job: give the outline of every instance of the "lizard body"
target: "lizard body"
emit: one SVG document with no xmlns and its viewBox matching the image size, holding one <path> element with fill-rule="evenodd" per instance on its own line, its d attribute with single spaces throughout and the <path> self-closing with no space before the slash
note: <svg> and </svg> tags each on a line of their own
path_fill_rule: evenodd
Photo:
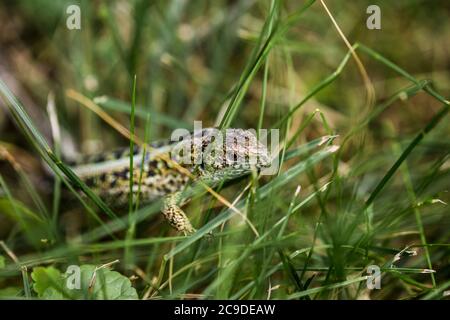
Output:
<svg viewBox="0 0 450 320">
<path fill-rule="evenodd" d="M 221 181 L 233 179 L 249 173 L 253 170 L 259 170 L 270 165 L 270 161 L 266 147 L 256 140 L 255 134 L 251 130 L 235 129 L 220 130 L 209 128 L 182 137 L 181 141 L 151 144 L 149 148 L 135 147 L 133 154 L 133 173 L 130 172 L 130 148 L 124 148 L 111 152 L 88 157 L 72 167 L 73 171 L 106 202 L 113 205 L 120 205 L 125 204 L 129 201 L 130 191 L 130 175 L 133 174 L 133 195 L 138 196 L 138 190 L 141 203 L 147 203 L 163 197 L 162 213 L 171 225 L 179 231 L 188 234 L 195 231 L 184 212 L 180 207 L 189 200 L 185 192 L 189 185 L 196 182 L 203 182 L 209 185 L 213 185 Z"/>
</svg>

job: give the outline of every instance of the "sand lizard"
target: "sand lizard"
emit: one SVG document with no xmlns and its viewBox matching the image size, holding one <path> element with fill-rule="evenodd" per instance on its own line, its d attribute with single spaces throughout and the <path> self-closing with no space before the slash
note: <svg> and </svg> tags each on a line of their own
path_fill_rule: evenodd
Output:
<svg viewBox="0 0 450 320">
<path fill-rule="evenodd" d="M 171 226 L 185 234 L 189 234 L 195 231 L 186 215 L 180 207 L 189 201 L 189 192 L 185 192 L 187 188 L 200 181 L 213 186 L 221 181 L 233 179 L 270 166 L 270 158 L 266 147 L 256 139 L 255 133 L 251 130 L 237 129 L 220 130 L 209 128 L 184 136 L 178 141 L 151 144 L 149 150 L 144 151 L 144 147 L 135 147 L 133 155 L 133 195 L 139 194 L 141 203 L 150 202 L 163 197 L 162 213 Z M 73 171 L 106 202 L 113 205 L 128 204 L 130 193 L 130 147 L 107 153 L 87 157 L 72 167 Z"/>
</svg>

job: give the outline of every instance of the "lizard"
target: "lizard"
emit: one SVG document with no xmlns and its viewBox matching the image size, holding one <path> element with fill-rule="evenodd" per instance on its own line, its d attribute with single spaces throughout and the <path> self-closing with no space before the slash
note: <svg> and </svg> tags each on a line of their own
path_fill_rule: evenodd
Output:
<svg viewBox="0 0 450 320">
<path fill-rule="evenodd" d="M 72 165 L 72 169 L 78 176 L 85 183 L 108 204 L 119 205 L 128 203 L 131 189 L 134 197 L 139 196 L 142 204 L 163 199 L 161 210 L 164 217 L 174 229 L 186 235 L 192 234 L 196 230 L 181 207 L 189 201 L 193 191 L 193 185 L 205 184 L 209 186 L 214 186 L 221 182 L 234 179 L 248 174 L 255 170 L 259 171 L 270 166 L 271 162 L 267 148 L 258 140 L 253 130 L 237 129 L 225 129 L 207 128 L 182 136 L 180 141 L 157 142 L 150 144 L 148 148 L 136 145 L 131 156 L 129 147 L 86 157 Z M 130 172 L 130 156 L 133 157 L 133 172 Z M 133 177 L 133 185 L 130 190 L 130 183 L 131 173 Z"/>
</svg>

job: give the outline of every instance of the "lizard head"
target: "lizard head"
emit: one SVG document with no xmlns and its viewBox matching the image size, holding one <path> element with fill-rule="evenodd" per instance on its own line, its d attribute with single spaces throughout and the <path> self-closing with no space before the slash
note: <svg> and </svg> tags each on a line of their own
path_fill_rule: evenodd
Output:
<svg viewBox="0 0 450 320">
<path fill-rule="evenodd" d="M 233 129 L 227 129 L 223 130 L 207 131 L 202 140 L 202 158 L 203 162 L 202 167 L 204 171 L 215 176 L 220 179 L 223 176 L 231 176 L 231 177 L 243 175 L 249 173 L 253 170 L 260 170 L 266 167 L 269 167 L 271 163 L 269 153 L 266 146 L 257 140 L 255 130 Z"/>
<path fill-rule="evenodd" d="M 247 174 L 254 170 L 258 171 L 271 166 L 271 159 L 267 147 L 256 138 L 256 133 L 254 130 L 234 129 L 225 129 L 221 130 L 213 128 L 207 128 L 194 133 L 177 145 L 177 152 L 181 149 L 187 150 L 190 154 L 183 159 L 190 161 L 202 174 L 215 179 L 221 179 L 225 177 L 234 177 Z M 180 156 L 176 160 L 180 162 Z"/>
</svg>

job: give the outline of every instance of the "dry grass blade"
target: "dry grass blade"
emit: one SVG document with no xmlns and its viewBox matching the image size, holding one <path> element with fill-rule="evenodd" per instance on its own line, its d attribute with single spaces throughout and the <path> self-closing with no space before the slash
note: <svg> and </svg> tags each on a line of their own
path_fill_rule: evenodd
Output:
<svg viewBox="0 0 450 320">
<path fill-rule="evenodd" d="M 374 105 L 375 101 L 375 90 L 366 69 L 363 64 L 356 52 L 354 48 L 350 43 L 334 18 L 324 1 L 325 0 L 319 0 L 327 13 L 340 36 L 343 40 L 345 44 L 350 51 L 355 61 L 363 79 L 365 87 L 367 92 L 366 109 L 369 110 Z"/>
</svg>

